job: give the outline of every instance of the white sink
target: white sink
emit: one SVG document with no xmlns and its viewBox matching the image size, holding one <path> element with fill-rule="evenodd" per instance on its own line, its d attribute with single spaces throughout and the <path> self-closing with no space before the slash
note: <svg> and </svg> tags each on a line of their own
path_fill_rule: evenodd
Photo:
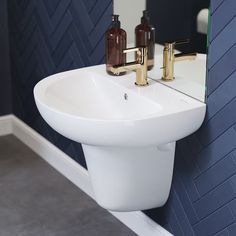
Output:
<svg viewBox="0 0 236 236">
<path fill-rule="evenodd" d="M 202 123 L 205 115 L 206 105 L 196 100 L 151 80 L 149 87 L 135 87 L 135 73 L 130 73 L 121 77 L 113 77 L 106 74 L 104 64 L 56 74 L 41 81 L 35 86 L 34 93 L 36 104 L 42 116 L 50 126 L 64 136 L 82 144 L 96 199 L 100 205 L 111 210 L 121 211 L 142 210 L 163 205 L 168 198 L 171 182 L 173 169 L 175 145 L 176 141 L 196 131 Z"/>
</svg>

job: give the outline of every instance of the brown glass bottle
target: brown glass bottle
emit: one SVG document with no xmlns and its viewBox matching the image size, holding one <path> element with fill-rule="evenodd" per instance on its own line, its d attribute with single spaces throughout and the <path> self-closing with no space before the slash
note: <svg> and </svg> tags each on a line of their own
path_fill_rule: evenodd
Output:
<svg viewBox="0 0 236 236">
<path fill-rule="evenodd" d="M 155 29 L 154 27 L 150 25 L 150 21 L 146 11 L 147 10 L 143 11 L 143 16 L 141 19 L 141 25 L 140 23 L 137 27 L 136 25 L 135 31 L 136 47 L 148 47 L 148 70 L 151 70 L 154 66 L 154 62 L 155 44 Z"/>
<path fill-rule="evenodd" d="M 110 70 L 111 66 L 122 65 L 126 63 L 126 54 L 122 52 L 124 51 L 122 50 L 126 49 L 126 32 L 120 26 L 120 22 L 118 19 L 119 15 L 113 15 L 112 18 L 112 26 L 106 33 L 105 39 L 106 43 L 106 70 L 108 74 L 112 75 L 116 75 L 117 74 L 113 74 Z M 118 75 L 123 75 L 127 72 L 123 72 Z"/>
</svg>

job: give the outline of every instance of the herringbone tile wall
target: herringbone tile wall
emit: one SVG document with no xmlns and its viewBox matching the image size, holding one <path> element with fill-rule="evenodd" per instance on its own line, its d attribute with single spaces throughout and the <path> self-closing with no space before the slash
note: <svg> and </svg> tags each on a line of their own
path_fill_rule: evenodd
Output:
<svg viewBox="0 0 236 236">
<path fill-rule="evenodd" d="M 47 76 L 58 72 L 97 64 L 101 64 L 104 60 L 104 33 L 111 23 L 112 5 L 112 0 L 12 0 L 8 2 L 10 41 L 11 60 L 13 83 L 13 110 L 16 115 L 81 164 L 85 167 L 85 163 L 82 151 L 81 146 L 63 137 L 54 131 L 43 121 L 36 108 L 34 101 L 32 92 L 35 84 L 42 79 Z"/>
<path fill-rule="evenodd" d="M 212 22 L 210 40 L 208 71 L 208 86 L 207 115 L 203 126 L 198 132 L 191 136 L 178 142 L 177 144 L 175 168 L 172 189 L 169 201 L 164 208 L 148 211 L 147 214 L 163 225 L 177 236 L 191 236 L 189 235 L 204 236 L 216 235 L 219 236 L 236 236 L 236 0 L 212 0 Z"/>
</svg>

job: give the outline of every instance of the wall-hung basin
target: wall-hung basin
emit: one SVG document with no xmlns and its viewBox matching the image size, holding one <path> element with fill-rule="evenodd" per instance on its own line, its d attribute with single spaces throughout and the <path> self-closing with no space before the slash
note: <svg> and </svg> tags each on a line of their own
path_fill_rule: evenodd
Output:
<svg viewBox="0 0 236 236">
<path fill-rule="evenodd" d="M 162 206 L 168 198 L 172 177 L 174 160 L 175 142 L 197 130 L 203 122 L 206 108 L 205 104 L 154 81 L 150 80 L 147 87 L 138 87 L 134 86 L 135 76 L 133 72 L 121 77 L 113 77 L 106 74 L 104 64 L 56 74 L 41 81 L 35 86 L 34 93 L 36 104 L 42 116 L 49 125 L 61 134 L 75 141 L 82 143 L 83 149 L 97 202 L 105 208 L 117 211 L 127 211 L 147 209 Z"/>
</svg>

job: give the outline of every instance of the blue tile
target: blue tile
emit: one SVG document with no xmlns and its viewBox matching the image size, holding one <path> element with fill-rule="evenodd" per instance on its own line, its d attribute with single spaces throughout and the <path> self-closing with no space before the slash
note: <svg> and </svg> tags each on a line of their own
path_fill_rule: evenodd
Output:
<svg viewBox="0 0 236 236">
<path fill-rule="evenodd" d="M 189 136 L 188 135 L 188 139 L 186 139 L 186 145 L 190 146 L 190 147 L 192 151 L 192 154 L 193 152 L 196 156 L 203 148 L 203 146 L 199 138 L 199 137 L 198 133 L 195 133 L 193 134 Z"/>
<path fill-rule="evenodd" d="M 233 58 L 236 58 L 236 45 L 232 47 L 231 50 L 226 53 L 220 61 L 218 61 L 216 65 L 209 71 L 208 78 L 208 97 L 213 92 L 229 77 L 235 72 L 235 64 Z M 210 52 L 209 57 L 211 54 Z"/>
<path fill-rule="evenodd" d="M 200 139 L 202 143 L 206 146 L 210 145 L 210 144 L 227 130 L 235 123 L 236 117 L 236 113 L 234 112 L 236 109 L 236 96 L 234 99 L 230 101 L 224 106 L 222 106 L 220 111 L 205 124 L 203 125 L 207 127 L 207 129 L 202 128 L 204 129 L 199 130 L 198 134 Z M 227 96 L 222 96 L 221 102 L 217 103 L 219 104 L 223 103 L 224 99 Z M 232 90 L 234 89 L 233 85 L 232 87 L 231 85 Z M 230 97 L 229 93 L 227 93 L 229 97 Z M 219 127 L 216 130 L 215 127 Z M 217 101 L 219 100 L 218 98 Z"/>
<path fill-rule="evenodd" d="M 76 63 L 76 67 L 71 68 L 73 67 L 72 66 L 75 61 L 73 57 L 70 52 L 71 52 L 71 48 L 70 46 L 68 50 L 65 54 L 62 58 L 62 59 L 57 66 L 56 71 L 55 69 L 54 73 L 57 73 L 72 69 L 79 68 L 77 67 L 82 67 L 83 65 L 83 64 L 82 60 L 80 64 Z"/>
<path fill-rule="evenodd" d="M 85 4 L 88 11 L 89 13 L 93 8 L 94 6 L 95 8 L 96 4 L 96 0 L 88 0 L 83 3 Z"/>
<path fill-rule="evenodd" d="M 234 129 L 235 128 L 230 128 L 213 142 L 208 146 L 198 155 L 197 162 L 202 172 L 203 172 L 215 164 L 222 158 L 223 158 L 228 154 L 234 150 L 236 146 L 236 133 Z"/>
<path fill-rule="evenodd" d="M 27 21 L 29 24 L 30 20 L 30 17 L 31 19 L 33 15 L 34 15 L 36 7 L 35 8 L 35 3 L 32 1 L 28 1 L 28 2 L 23 11 L 24 17 L 20 14 L 18 15 L 17 13 L 17 23 L 20 30 L 25 33 L 26 32 L 28 32 L 24 29 L 28 27 L 27 25 Z"/>
<path fill-rule="evenodd" d="M 169 219 L 169 224 L 175 235 L 178 236 L 184 235 L 184 234 L 180 226 L 176 215 L 175 212 L 172 211 L 171 213 L 170 211 L 170 215 L 168 221 Z"/>
<path fill-rule="evenodd" d="M 61 39 L 61 40 L 58 44 L 56 49 L 52 55 L 52 58 L 55 64 L 55 66 L 58 66 L 63 59 L 66 54 L 70 48 L 73 43 L 73 40 L 71 36 L 67 34 L 64 34 Z M 81 65 L 78 65 L 78 67 L 81 67 Z"/>
<path fill-rule="evenodd" d="M 229 206 L 232 211 L 233 214 L 236 219 L 236 199 L 232 201 Z"/>
<path fill-rule="evenodd" d="M 88 15 L 88 12 L 86 10 L 85 1 L 72 0 L 72 3 L 69 9 L 73 17 L 74 22 L 80 30 L 86 34 L 88 34 L 94 29 L 95 25 L 93 22 L 93 18 L 90 13 Z M 101 8 L 97 8 L 98 12 L 100 9 Z M 80 14 L 77 13 L 80 12 Z M 102 9 L 104 10 L 103 7 Z"/>
<path fill-rule="evenodd" d="M 49 16 L 53 15 L 53 14 L 55 11 L 57 7 L 60 2 L 60 0 L 53 0 L 47 1 L 49 0 L 44 0 L 44 4 L 47 4 L 47 8 L 46 8 L 48 11 Z"/>
<path fill-rule="evenodd" d="M 82 57 L 74 43 L 73 43 L 70 48 L 69 50 L 70 54 L 74 61 L 74 63 L 75 61 L 77 65 L 80 65 L 80 67 L 88 66 L 92 64 L 91 63 L 88 57 L 88 61 L 86 63 L 85 60 L 87 60 L 83 58 L 85 57 Z M 66 62 L 62 63 L 63 64 Z"/>
<path fill-rule="evenodd" d="M 36 10 L 38 22 L 38 24 L 49 36 L 52 31 L 53 31 L 53 27 L 52 23 L 48 14 L 47 7 L 48 6 L 44 4 L 43 1 L 39 0 L 41 1 L 34 1 L 35 3 Z"/>
<path fill-rule="evenodd" d="M 37 24 L 37 20 L 36 22 L 35 16 L 31 16 L 33 17 L 29 19 L 30 21 L 30 22 L 25 29 L 24 36 L 26 37 L 21 38 L 19 43 L 19 47 L 21 54 L 25 53 L 25 51 L 29 43 L 29 38 L 31 38 L 35 35 L 34 34 Z M 38 42 L 35 42 L 32 44 L 36 44 Z"/>
<path fill-rule="evenodd" d="M 68 12 L 67 11 L 63 18 L 60 22 L 58 26 L 56 26 L 54 31 L 52 35 L 51 36 L 51 44 L 52 48 L 56 51 L 59 51 L 58 46 L 60 44 L 61 44 L 62 39 L 67 38 L 68 38 L 68 42 L 71 37 L 68 33 L 69 26 L 72 24 L 72 18 L 70 13 Z"/>
<path fill-rule="evenodd" d="M 108 13 L 111 10 L 112 6 L 111 1 L 110 3 L 107 7 L 105 13 L 105 17 L 100 19 L 100 23 L 99 26 L 93 28 L 93 29 L 90 33 L 91 38 L 94 45 L 99 43 L 97 39 L 101 38 L 103 35 L 101 33 L 106 31 L 109 27 L 110 26 L 111 18 Z"/>
<path fill-rule="evenodd" d="M 212 38 L 215 38 L 217 34 L 224 29 L 225 26 L 232 20 L 235 15 L 236 9 L 235 0 L 225 0 L 220 7 L 220 10 L 216 11 L 212 16 L 212 18 L 211 20 L 213 24 L 212 25 Z M 224 13 L 227 12 L 227 14 Z"/>
<path fill-rule="evenodd" d="M 186 172 L 183 173 L 187 173 L 189 174 L 188 177 L 193 178 L 199 174 L 200 174 L 200 170 L 197 164 L 196 165 L 197 159 L 198 152 L 195 153 L 193 147 L 192 149 L 191 144 L 189 144 L 188 139 L 184 139 L 178 142 L 177 141 L 176 149 L 176 153 L 180 153 L 178 154 L 182 156 L 175 159 L 178 160 L 178 165 L 181 170 Z"/>
<path fill-rule="evenodd" d="M 225 207 L 220 209 L 209 216 L 193 227 L 196 236 L 206 236 L 213 235 L 222 230 L 233 223 L 234 221 L 233 215 L 232 214 L 229 208 L 227 206 Z"/>
<path fill-rule="evenodd" d="M 212 11 L 214 11 L 226 0 L 211 0 L 211 5 Z"/>
<path fill-rule="evenodd" d="M 211 43 L 211 48 L 217 48 L 217 50 L 211 50 L 208 59 L 208 67 L 211 68 L 230 48 L 236 44 L 236 36 L 235 32 L 236 24 L 236 18 L 234 18 L 224 29 Z"/>
<path fill-rule="evenodd" d="M 45 39 L 41 33 L 41 32 L 37 30 L 35 33 L 35 37 L 37 37 L 38 44 L 36 46 L 37 57 L 37 61 L 41 61 L 41 63 L 37 63 L 42 67 L 44 72 L 44 76 L 42 77 L 46 77 L 47 75 L 51 75 L 55 69 L 55 64 L 52 58 L 51 53 L 50 47 L 45 40 Z"/>
<path fill-rule="evenodd" d="M 230 179 L 231 185 L 232 187 L 235 192 L 236 195 L 236 175 L 235 175 Z"/>
<path fill-rule="evenodd" d="M 228 230 L 229 236 L 235 236 L 236 234 L 236 223 L 233 224 L 228 227 Z"/>
<path fill-rule="evenodd" d="M 104 51 L 105 49 L 105 43 L 104 39 L 101 39 L 98 43 L 94 48 L 94 51 L 93 49 L 90 55 L 92 60 L 93 65 L 94 64 L 101 64 L 104 63 L 104 54 L 101 54 L 100 51 Z M 98 60 L 98 63 L 97 62 Z"/>
<path fill-rule="evenodd" d="M 188 196 L 192 202 L 198 200 L 200 196 L 193 181 L 194 178 L 196 173 L 195 168 L 195 166 L 186 162 L 184 156 L 185 158 L 185 155 L 179 152 L 178 146 L 177 144 L 176 152 L 176 156 L 174 173 L 174 175 L 177 171 L 181 173 L 181 180 L 188 195 Z M 188 155 L 186 155 L 187 159 L 188 157 Z"/>
<path fill-rule="evenodd" d="M 93 24 L 90 22 L 88 22 L 88 24 L 80 20 L 79 16 L 77 13 L 76 8 L 72 3 L 70 7 L 70 12 L 73 19 L 73 28 L 70 29 L 74 31 L 73 32 L 75 37 L 74 38 L 75 43 L 79 43 L 77 38 L 80 38 L 80 41 L 82 41 L 84 46 L 84 49 L 88 52 L 89 52 L 93 49 L 94 45 L 92 43 L 90 39 L 90 37 L 85 37 L 83 36 L 89 33 L 93 28 Z M 102 33 L 104 33 L 103 31 Z M 98 40 L 97 38 L 96 40 Z"/>
<path fill-rule="evenodd" d="M 197 223 L 199 219 L 197 216 L 196 212 L 189 197 L 187 193 L 187 191 L 184 186 L 181 179 L 181 172 L 178 171 L 175 172 L 174 183 L 174 189 L 177 196 L 179 200 L 179 205 L 177 205 L 178 209 L 175 209 L 177 213 L 182 211 L 184 216 L 181 217 L 182 219 L 186 218 L 187 223 L 186 224 L 188 229 L 190 227 L 188 223 L 192 224 L 192 225 Z M 186 217 L 187 215 L 187 219 Z"/>
<path fill-rule="evenodd" d="M 35 6 L 32 2 L 31 4 L 28 4 L 27 10 L 23 13 L 28 17 L 22 18 L 21 18 L 20 22 L 18 24 L 19 29 L 21 30 L 24 35 L 25 36 L 20 38 L 27 40 L 25 41 L 27 41 L 28 35 L 29 34 L 31 30 L 30 30 L 32 27 L 32 21 L 35 25 L 36 23 L 35 10 Z"/>
<path fill-rule="evenodd" d="M 208 109 L 209 119 L 216 115 L 217 111 L 218 112 L 231 102 L 235 97 L 234 89 L 236 84 L 235 79 L 236 81 L 236 72 L 234 72 L 229 78 L 225 80 L 223 84 L 219 87 L 209 96 L 208 103 L 209 107 Z"/>
<path fill-rule="evenodd" d="M 227 229 L 223 229 L 225 230 L 218 232 L 220 233 L 215 234 L 215 236 L 230 236 L 228 230 Z"/>
<path fill-rule="evenodd" d="M 182 181 L 187 193 L 189 198 L 190 198 L 191 202 L 193 202 L 199 199 L 200 197 L 196 187 L 195 187 L 193 179 L 190 178 L 189 175 L 185 174 L 181 176 Z"/>
<path fill-rule="evenodd" d="M 65 1 L 60 1 L 58 5 L 57 6 L 56 11 L 54 11 L 54 13 L 52 17 L 50 18 L 51 22 L 51 23 L 54 27 L 55 28 L 59 25 L 62 18 L 63 20 L 65 14 L 68 10 L 70 3 L 71 5 L 71 0 L 65 0 L 67 1 L 63 0 Z M 82 1 L 78 1 L 78 3 L 80 2 Z"/>
<path fill-rule="evenodd" d="M 236 173 L 236 165 L 234 160 L 233 159 L 233 154 L 231 153 L 228 155 L 220 161 L 215 165 L 199 176 L 194 181 L 199 193 L 201 196 L 205 194 L 225 181 L 229 178 L 234 174 Z"/>
<path fill-rule="evenodd" d="M 77 48 L 77 49 L 82 56 L 83 54 L 83 60 L 84 60 L 90 63 L 91 62 L 90 55 L 90 54 L 93 49 L 92 44 L 91 46 L 90 42 L 84 40 L 84 38 L 79 30 L 73 22 L 71 26 L 70 27 L 70 32 L 73 38 L 75 39 L 74 42 Z"/>
<path fill-rule="evenodd" d="M 236 164 L 236 147 L 232 153 L 232 157 Z"/>
<path fill-rule="evenodd" d="M 193 204 L 194 207 L 200 219 L 202 219 L 211 214 L 218 209 L 231 201 L 236 197 L 236 193 L 234 187 L 233 189 L 232 184 L 231 179 L 230 179 L 216 188 L 205 195 L 198 201 Z"/>
<path fill-rule="evenodd" d="M 112 7 L 112 0 L 104 0 L 102 1 L 97 1 L 95 6 L 90 13 L 91 18 L 92 18 L 95 25 L 96 25 L 99 20 L 101 20 L 101 15 L 105 13 L 103 12 L 109 8 L 109 10 L 111 5 Z M 99 4 L 99 8 L 98 6 Z"/>
</svg>

